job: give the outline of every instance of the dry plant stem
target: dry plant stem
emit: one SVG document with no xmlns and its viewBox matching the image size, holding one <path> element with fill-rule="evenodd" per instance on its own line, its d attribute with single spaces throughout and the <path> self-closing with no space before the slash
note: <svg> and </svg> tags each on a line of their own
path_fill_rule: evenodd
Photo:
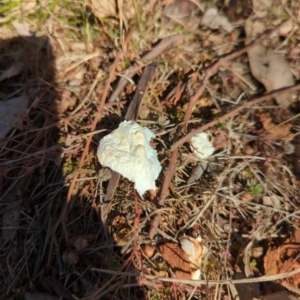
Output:
<svg viewBox="0 0 300 300">
<path fill-rule="evenodd" d="M 148 62 L 153 59 L 160 55 L 164 50 L 171 46 L 174 46 L 184 41 L 184 36 L 182 35 L 172 35 L 174 36 L 170 36 L 163 39 L 147 53 L 142 56 L 141 60 L 147 62 Z M 109 98 L 107 102 L 114 102 L 127 84 L 128 84 L 128 80 L 124 78 L 120 78 L 119 82 L 116 88 Z M 137 72 L 140 68 L 138 65 L 134 65 L 126 70 L 125 74 L 124 74 L 126 78 L 133 78 L 133 77 Z"/>
<path fill-rule="evenodd" d="M 265 276 L 250 278 L 226 280 L 194 280 L 180 279 L 160 277 L 151 275 L 144 275 L 142 276 L 148 279 L 160 281 L 165 282 L 177 283 L 190 285 L 194 286 L 199 285 L 203 285 L 212 286 L 220 284 L 235 284 L 252 283 L 263 282 L 274 281 L 282 279 L 285 279 L 300 273 L 300 269 L 297 269 L 290 272 L 273 275 L 269 275 Z M 105 269 L 91 268 L 91 271 L 95 271 L 108 274 L 123 275 L 125 276 L 138 277 L 142 275 L 138 273 L 121 272 L 109 270 Z"/>
<path fill-rule="evenodd" d="M 241 105 L 230 112 L 194 130 L 183 137 L 173 144 L 171 148 L 172 152 L 184 143 L 191 139 L 192 137 L 198 133 L 202 132 L 215 125 L 235 115 L 239 112 L 244 109 L 249 108 L 262 102 L 268 100 L 277 96 L 282 95 L 286 93 L 295 91 L 300 90 L 300 84 L 276 90 L 254 99 Z"/>
<path fill-rule="evenodd" d="M 125 120 L 129 121 L 130 120 L 135 120 L 138 118 L 138 114 L 141 103 L 143 98 L 147 91 L 148 84 L 152 79 L 155 73 L 156 65 L 155 63 L 151 63 L 145 68 L 136 88 L 136 90 L 127 110 L 127 112 L 125 116 Z"/>
<path fill-rule="evenodd" d="M 178 152 L 178 148 L 175 148 L 171 155 L 169 164 L 167 169 L 164 174 L 165 178 L 162 188 L 159 201 L 159 205 L 163 206 L 164 204 L 164 202 L 169 193 L 169 191 L 168 193 L 170 183 L 176 167 L 176 163 Z"/>
<path fill-rule="evenodd" d="M 132 230 L 132 232 L 135 232 L 137 230 L 140 223 L 140 218 L 142 210 L 139 206 L 138 201 L 139 203 L 139 198 L 136 191 L 134 189 L 135 208 L 135 218 Z M 139 270 L 143 269 L 142 268 L 142 259 L 139 251 L 138 250 L 138 243 L 137 236 L 133 241 L 133 252 L 135 259 L 136 257 L 137 264 L 136 268 Z M 133 262 L 134 264 L 134 261 Z"/>
</svg>

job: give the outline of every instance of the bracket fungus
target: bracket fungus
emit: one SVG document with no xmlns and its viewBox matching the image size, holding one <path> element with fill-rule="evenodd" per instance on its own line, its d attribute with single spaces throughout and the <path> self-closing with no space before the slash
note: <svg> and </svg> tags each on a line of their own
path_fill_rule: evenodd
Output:
<svg viewBox="0 0 300 300">
<path fill-rule="evenodd" d="M 150 142 L 151 138 L 155 138 L 155 134 L 146 127 L 142 127 L 134 121 L 123 121 L 118 128 L 105 137 L 100 141 L 97 153 L 98 159 L 101 164 L 119 173 L 129 180 L 135 183 L 135 188 L 141 197 L 148 190 L 155 190 L 156 188 L 155 182 L 162 168 L 158 160 L 156 151 L 151 147 Z"/>
</svg>

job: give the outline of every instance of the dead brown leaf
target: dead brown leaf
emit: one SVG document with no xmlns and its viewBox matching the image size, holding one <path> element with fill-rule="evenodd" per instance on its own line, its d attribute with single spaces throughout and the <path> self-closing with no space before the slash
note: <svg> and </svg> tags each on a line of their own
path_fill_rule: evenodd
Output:
<svg viewBox="0 0 300 300">
<path fill-rule="evenodd" d="M 274 52 L 272 49 L 264 47 L 263 45 L 258 45 L 255 47 L 251 48 L 248 52 L 249 61 L 252 74 L 257 80 L 263 84 L 268 92 L 285 87 L 292 86 L 294 83 L 293 75 L 287 62 L 282 56 Z M 294 102 L 292 95 L 285 95 L 280 96 L 276 97 L 277 104 L 283 108 L 287 108 Z"/>
<path fill-rule="evenodd" d="M 278 247 L 273 249 L 269 248 L 264 258 L 264 266 L 266 275 L 274 275 L 282 273 L 290 272 L 296 269 L 300 268 L 300 260 L 298 255 L 300 247 L 300 229 L 296 229 L 291 237 L 287 239 Z M 297 289 L 300 282 L 300 274 L 298 273 L 286 279 L 283 279 L 280 283 L 286 287 L 290 289 Z"/>
<path fill-rule="evenodd" d="M 117 8 L 116 1 L 114 0 L 91 0 L 90 5 L 92 12 L 97 18 L 101 19 L 106 17 L 110 17 L 117 16 Z"/>
<path fill-rule="evenodd" d="M 185 27 L 193 27 L 194 24 L 197 24 L 197 18 L 195 18 L 195 14 L 199 9 L 199 8 L 195 2 L 188 0 L 175 0 L 166 7 L 163 12 L 165 16 L 178 23 Z"/>
<path fill-rule="evenodd" d="M 263 84 L 267 92 L 294 85 L 294 79 L 289 65 L 286 59 L 272 49 L 261 44 L 259 44 L 254 47 L 252 47 L 247 51 L 249 60 L 250 67 L 252 74 L 257 80 Z M 272 8 L 272 0 L 264 1 L 259 1 L 253 0 L 252 2 L 254 7 L 255 15 L 248 18 L 245 24 L 245 30 L 248 42 L 252 41 L 266 30 L 266 22 L 264 21 L 267 16 L 270 9 Z M 290 94 L 285 94 L 275 98 L 278 105 L 285 109 L 289 107 L 295 101 Z"/>
<path fill-rule="evenodd" d="M 275 140 L 286 140 L 287 138 L 291 133 L 292 124 L 288 123 L 283 124 L 279 125 L 274 124 L 271 116 L 270 113 L 266 112 L 261 112 L 257 115 L 260 120 L 266 133 L 266 134 L 263 135 L 268 139 Z"/>
<path fill-rule="evenodd" d="M 184 250 L 181 249 L 178 244 L 172 243 L 165 243 L 159 247 L 161 253 L 164 259 L 167 261 L 176 277 L 176 278 L 181 279 L 191 279 L 191 275 L 190 264 L 188 257 Z"/>
<path fill-rule="evenodd" d="M 221 130 L 217 132 L 216 135 L 213 140 L 213 147 L 215 148 L 215 152 L 216 151 L 223 148 L 227 147 L 230 143 L 230 139 L 229 139 L 227 134 L 223 131 Z"/>
</svg>

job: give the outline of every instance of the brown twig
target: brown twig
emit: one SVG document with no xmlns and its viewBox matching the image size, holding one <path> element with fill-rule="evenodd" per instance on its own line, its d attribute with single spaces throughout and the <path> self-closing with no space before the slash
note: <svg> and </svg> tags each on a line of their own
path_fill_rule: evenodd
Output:
<svg viewBox="0 0 300 300">
<path fill-rule="evenodd" d="M 168 168 L 164 174 L 165 176 L 165 178 L 171 178 L 173 175 L 173 171 L 174 171 L 176 167 L 176 163 L 178 152 L 178 148 L 177 148 L 172 152 Z M 159 202 L 159 203 L 162 207 L 164 204 L 165 199 L 168 195 L 168 192 L 170 181 L 164 180 L 164 181 L 161 192 Z"/>
<path fill-rule="evenodd" d="M 204 76 L 202 85 L 200 87 L 192 97 L 190 98 L 187 110 L 183 120 L 183 124 L 190 120 L 193 108 L 196 102 L 203 93 L 208 82 L 211 77 L 215 75 L 218 70 L 218 68 L 228 61 L 236 58 L 245 53 L 268 37 L 275 32 L 281 27 L 284 22 L 274 28 L 274 29 L 267 31 L 259 37 L 254 41 L 248 44 L 244 47 L 241 49 L 228 54 L 222 57 L 216 62 L 211 66 L 208 69 L 205 76 Z"/>
<path fill-rule="evenodd" d="M 290 272 L 283 273 L 274 275 L 267 275 L 259 277 L 251 278 L 238 279 L 226 280 L 193 280 L 183 279 L 169 278 L 161 277 L 150 275 L 144 275 L 144 277 L 150 280 L 154 280 L 172 283 L 170 282 L 185 284 L 189 285 L 193 285 L 193 286 L 202 284 L 206 285 L 211 286 L 219 284 L 231 284 L 229 283 L 238 284 L 248 283 L 265 282 L 272 281 L 289 278 L 290 277 L 300 273 L 300 269 L 297 269 Z M 111 270 L 92 268 L 90 269 L 93 271 L 109 274 L 112 274 L 121 276 L 125 276 L 138 277 L 142 274 L 131 272 L 132 273 L 126 272 L 120 272 Z"/>
<path fill-rule="evenodd" d="M 172 35 L 174 36 L 170 36 L 163 39 L 155 46 L 148 52 L 142 56 L 141 60 L 147 62 L 148 62 L 160 55 L 165 49 L 173 45 L 174 46 L 178 44 L 180 42 L 184 41 L 184 36 L 182 35 Z M 117 86 L 114 91 L 111 95 L 108 100 L 108 103 L 113 102 L 115 101 L 124 88 L 128 83 L 128 80 L 125 78 L 133 78 L 133 77 L 137 72 L 140 68 L 138 65 L 134 65 L 126 70 L 124 78 L 120 78 L 120 79 Z"/>
<path fill-rule="evenodd" d="M 230 112 L 194 130 L 183 137 L 171 146 L 171 151 L 175 151 L 178 147 L 192 138 L 196 134 L 206 130 L 211 127 L 235 115 L 242 110 L 248 108 L 275 97 L 286 93 L 291 92 L 298 90 L 300 90 L 300 84 L 280 89 L 271 92 L 245 103 L 234 109 Z"/>
<path fill-rule="evenodd" d="M 143 97 L 147 90 L 148 84 L 152 79 L 155 73 L 155 72 L 157 65 L 156 63 L 151 63 L 145 68 L 136 88 L 136 90 L 127 110 L 125 117 L 125 120 L 134 120 L 138 118 L 138 114 L 139 110 Z"/>
</svg>

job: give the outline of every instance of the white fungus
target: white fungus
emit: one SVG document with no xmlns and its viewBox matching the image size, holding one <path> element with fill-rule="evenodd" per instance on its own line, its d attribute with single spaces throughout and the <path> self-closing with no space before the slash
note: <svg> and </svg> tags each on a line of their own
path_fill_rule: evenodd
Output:
<svg viewBox="0 0 300 300">
<path fill-rule="evenodd" d="M 156 188 L 155 182 L 161 170 L 161 166 L 157 158 L 157 153 L 150 145 L 151 138 L 155 138 L 155 134 L 146 127 L 142 127 L 138 124 L 132 121 L 123 121 L 118 128 L 103 138 L 100 142 L 97 153 L 99 161 L 102 165 L 108 167 L 114 171 L 116 171 L 129 180 L 135 183 L 135 188 L 141 197 L 148 190 L 155 190 Z"/>
<path fill-rule="evenodd" d="M 197 157 L 201 159 L 205 159 L 212 155 L 215 150 L 215 149 L 209 139 L 209 135 L 206 133 L 202 132 L 192 137 L 191 142 L 193 150 Z"/>
</svg>

